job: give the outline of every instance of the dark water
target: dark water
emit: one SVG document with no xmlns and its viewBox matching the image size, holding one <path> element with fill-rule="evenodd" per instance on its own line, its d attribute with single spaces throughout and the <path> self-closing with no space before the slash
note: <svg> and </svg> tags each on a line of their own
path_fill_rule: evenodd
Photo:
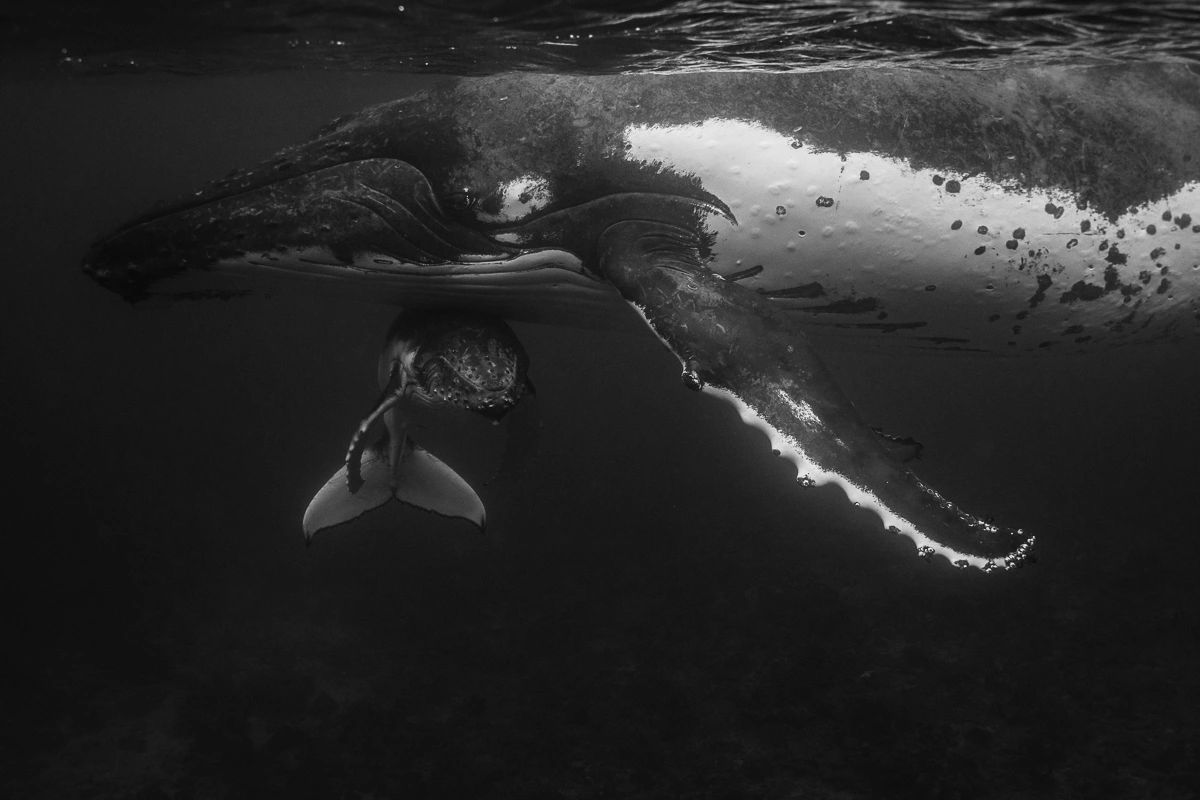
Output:
<svg viewBox="0 0 1200 800">
<path fill-rule="evenodd" d="M 297 296 L 130 307 L 85 279 L 77 265 L 91 239 L 150 205 L 300 139 L 332 116 L 417 90 L 430 81 L 397 62 L 364 74 L 314 46 L 294 65 L 321 69 L 260 72 L 253 65 L 284 66 L 222 25 L 181 23 L 176 43 L 159 35 L 134 57 L 157 66 L 133 76 L 40 61 L 46 43 L 89 42 L 101 64 L 166 27 L 131 6 L 63 23 L 52 4 L 8 17 L 27 51 L 0 86 L 5 160 L 3 335 L 8 621 L 0 794 L 25 798 L 554 798 L 1197 797 L 1200 690 L 1195 493 L 1200 359 L 1194 342 L 1054 359 L 967 359 L 829 349 L 827 359 L 868 421 L 923 440 L 922 475 L 950 496 L 1041 533 L 1038 564 L 994 577 L 920 561 L 829 488 L 802 492 L 729 408 L 680 386 L 676 361 L 635 325 L 604 332 L 518 327 L 532 359 L 537 399 L 479 451 L 460 440 L 489 508 L 489 534 L 398 507 L 304 549 L 298 521 L 311 494 L 337 465 L 352 426 L 374 397 L 373 368 L 391 310 Z M 1066 40 L 1092 16 L 1012 3 L 960 19 L 928 3 L 918 17 L 1007 48 L 1013 26 L 1040 26 Z M 1197 38 L 1174 36 L 1192 10 L 1180 4 L 1102 18 L 1111 39 L 1136 42 L 1146 19 L 1145 53 L 1194 60 Z M 342 12 L 231 4 L 236 28 L 256 42 L 334 26 Z M 667 34 L 640 38 L 629 65 L 663 67 L 689 49 Z M 555 51 L 534 43 L 517 61 L 435 61 L 441 72 L 557 64 Z M 878 42 L 830 4 L 812 9 L 866 61 Z M 660 24 L 700 36 L 692 20 L 754 9 L 689 5 L 676 14 L 660 5 Z M 503 3 L 503 18 L 541 43 L 566 32 Z M 359 3 L 343 17 L 359 32 L 373 16 Z M 910 52 L 936 59 L 943 45 L 915 40 Z M 597 23 L 622 31 L 622 15 Z"/>
</svg>

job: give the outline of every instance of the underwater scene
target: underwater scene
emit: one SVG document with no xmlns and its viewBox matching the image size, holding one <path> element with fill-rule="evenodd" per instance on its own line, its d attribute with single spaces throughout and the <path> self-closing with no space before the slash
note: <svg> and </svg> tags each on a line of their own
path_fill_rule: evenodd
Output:
<svg viewBox="0 0 1200 800">
<path fill-rule="evenodd" d="M 3 322 L 8 617 L 0 795 L 17 798 L 704 798 L 1196 798 L 1200 789 L 1200 541 L 1194 509 L 1200 424 L 1200 9 L 1191 3 L 873 2 L 250 2 L 104 5 L 54 0 L 0 13 L 0 127 L 7 182 L 0 222 L 9 251 Z"/>
</svg>

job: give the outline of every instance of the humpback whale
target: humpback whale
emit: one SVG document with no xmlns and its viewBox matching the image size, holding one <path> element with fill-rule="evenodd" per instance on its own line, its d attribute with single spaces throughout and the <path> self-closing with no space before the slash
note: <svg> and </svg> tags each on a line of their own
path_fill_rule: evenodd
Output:
<svg viewBox="0 0 1200 800">
<path fill-rule="evenodd" d="M 683 382 L 731 403 L 746 423 L 766 433 L 772 452 L 794 464 L 799 485 L 836 484 L 853 503 L 876 511 L 884 530 L 910 538 L 920 553 L 989 572 L 1020 566 L 1032 553 L 1034 534 L 971 516 L 921 481 L 861 419 L 821 361 L 812 332 L 858 337 L 870 346 L 1023 354 L 1185 338 L 1200 330 L 1200 214 L 1199 195 L 1200 77 L 1187 65 L 1009 67 L 986 70 L 863 69 L 796 74 L 720 73 L 577 76 L 521 73 L 459 79 L 441 88 L 338 118 L 310 139 L 131 222 L 97 241 L 83 263 L 88 275 L 132 301 L 151 296 L 231 296 L 285 283 L 402 307 L 568 325 L 596 325 L 632 309 L 678 358 Z"/>
</svg>

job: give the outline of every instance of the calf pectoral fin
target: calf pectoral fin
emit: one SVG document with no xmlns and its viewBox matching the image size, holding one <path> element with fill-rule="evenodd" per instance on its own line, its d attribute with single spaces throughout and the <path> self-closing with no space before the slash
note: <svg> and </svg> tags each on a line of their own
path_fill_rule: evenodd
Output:
<svg viewBox="0 0 1200 800">
<path fill-rule="evenodd" d="M 756 293 L 713 273 L 700 265 L 695 228 L 684 218 L 677 224 L 636 219 L 609 227 L 597 248 L 605 274 L 643 314 L 658 336 L 683 362 L 685 382 L 732 403 L 745 422 L 765 432 L 775 453 L 794 463 L 801 485 L 838 484 L 854 504 L 877 512 L 886 529 L 912 538 L 922 555 L 940 554 L 956 564 L 990 570 L 1016 566 L 1028 558 L 1034 538 L 1018 530 L 1002 528 L 963 512 L 927 486 L 895 457 L 882 438 L 864 424 L 793 321 Z"/>
<path fill-rule="evenodd" d="M 482 529 L 486 518 L 484 505 L 470 485 L 450 467 L 410 439 L 400 451 L 399 462 L 394 468 L 389 463 L 386 438 L 375 446 L 365 449 L 358 462 L 362 482 L 353 493 L 350 489 L 346 465 L 338 470 L 315 495 L 306 510 L 303 520 L 303 528 L 306 540 L 310 540 L 317 532 L 355 519 L 395 498 L 401 502 L 446 516 L 465 519 Z"/>
</svg>

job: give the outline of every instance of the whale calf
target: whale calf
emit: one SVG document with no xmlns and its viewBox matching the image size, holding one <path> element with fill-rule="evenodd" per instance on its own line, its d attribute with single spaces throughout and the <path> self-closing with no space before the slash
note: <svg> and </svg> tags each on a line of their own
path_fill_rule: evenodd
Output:
<svg viewBox="0 0 1200 800">
<path fill-rule="evenodd" d="M 411 437 L 410 414 L 414 406 L 460 408 L 498 420 L 532 390 L 528 375 L 528 356 L 510 328 L 500 320 L 477 314 L 412 311 L 401 313 L 392 324 L 378 363 L 377 375 L 382 394 L 370 413 L 361 421 L 350 442 L 344 464 L 315 495 L 304 514 L 303 529 L 307 541 L 321 531 L 352 520 L 394 499 L 419 508 L 468 521 L 483 529 L 486 516 L 485 506 L 468 482 Z M 385 430 L 373 445 L 366 439 L 379 421 Z"/>
<path fill-rule="evenodd" d="M 256 167 L 232 173 L 101 238 L 85 259 L 85 271 L 124 297 L 232 295 L 286 283 L 414 309 L 457 311 L 562 325 L 597 325 L 633 309 L 679 360 L 683 382 L 732 403 L 745 422 L 765 432 L 774 453 L 794 464 L 800 485 L 839 484 L 852 502 L 876 511 L 885 530 L 909 537 L 920 552 L 988 571 L 1018 567 L 1033 550 L 1034 534 L 971 516 L 921 481 L 860 418 L 824 366 L 808 334 L 817 330 L 860 338 L 872 346 L 1023 354 L 1182 339 L 1200 331 L 1200 208 L 1199 204 L 1200 78 L 1187 66 L 1140 65 L 969 70 L 873 69 L 797 74 L 719 73 L 590 76 L 511 74 L 459 79 L 439 89 L 348 115 Z"/>
</svg>

